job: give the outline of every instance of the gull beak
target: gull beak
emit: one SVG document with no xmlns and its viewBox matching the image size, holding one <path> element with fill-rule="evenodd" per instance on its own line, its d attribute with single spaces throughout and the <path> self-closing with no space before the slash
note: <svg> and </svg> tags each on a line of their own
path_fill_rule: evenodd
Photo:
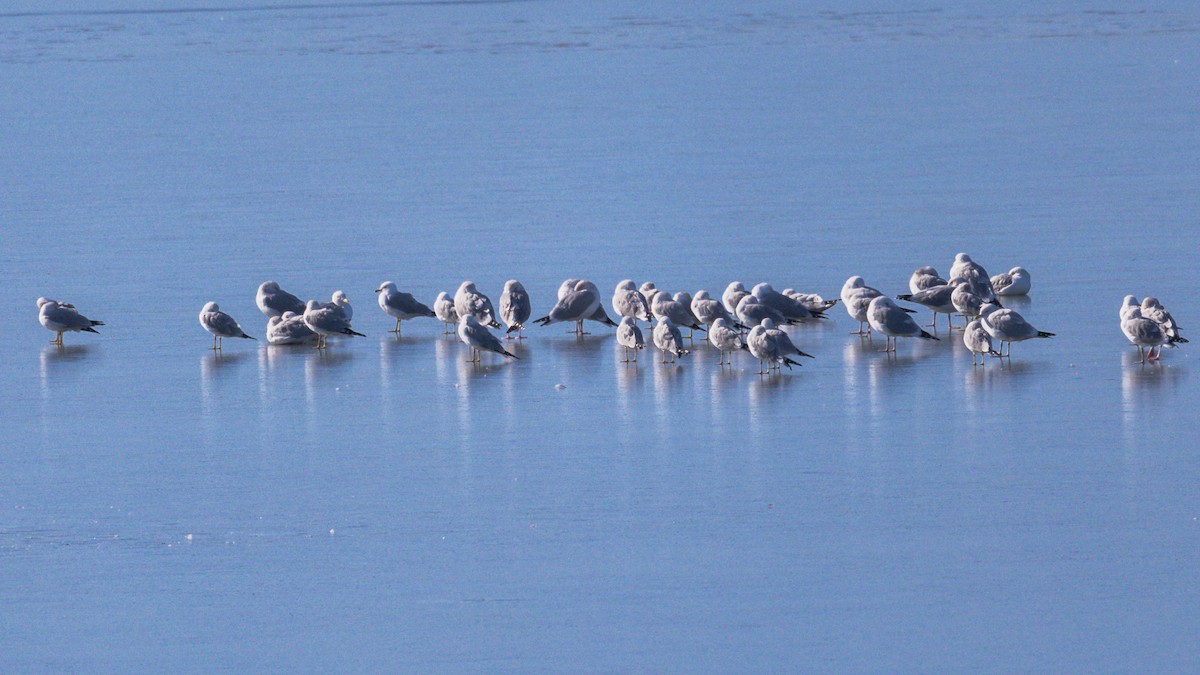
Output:
<svg viewBox="0 0 1200 675">
<path fill-rule="evenodd" d="M 380 288 L 376 288 L 374 292 L 378 293 L 382 291 L 384 289 Z"/>
</svg>

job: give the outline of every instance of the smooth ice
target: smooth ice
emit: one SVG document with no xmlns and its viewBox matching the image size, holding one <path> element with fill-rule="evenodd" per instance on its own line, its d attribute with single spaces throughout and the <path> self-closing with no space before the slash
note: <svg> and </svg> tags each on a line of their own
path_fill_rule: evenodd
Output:
<svg viewBox="0 0 1200 675">
<path fill-rule="evenodd" d="M 1198 325 L 1200 13 L 1192 3 L 1054 3 L 830 3 L 178 3 L 148 2 L 10 2 L 0 9 L 0 259 L 4 282 L 0 368 L 0 654 L 6 671 L 793 671 L 797 670 L 1178 671 L 1195 667 L 1200 613 L 1200 473 L 1194 343 L 1143 368 L 1116 323 L 1122 296 L 1159 296 L 1187 331 Z M 902 340 L 891 360 L 836 306 L 828 322 L 789 330 L 815 361 L 767 380 L 744 355 L 723 371 L 702 342 L 676 366 L 625 364 L 609 328 L 577 340 L 562 326 L 529 329 L 512 364 L 488 356 L 477 368 L 434 319 L 408 321 L 399 340 L 371 292 L 387 279 L 427 303 L 469 278 L 495 300 L 506 278 L 520 279 L 543 314 L 564 277 L 591 278 L 606 301 L 620 279 L 718 295 L 732 279 L 835 296 L 849 275 L 897 295 L 920 264 L 945 272 L 962 250 L 996 273 L 1021 264 L 1033 273 L 1033 295 L 1011 304 L 1054 339 L 1016 344 L 1011 362 L 974 369 L 958 338 L 930 344 Z M 346 290 L 364 339 L 340 340 L 327 351 L 267 347 L 254 289 L 270 278 L 307 300 Z M 61 351 L 37 322 L 36 297 L 64 299 L 105 324 L 100 336 L 69 334 Z M 206 301 L 215 301 L 260 342 L 227 340 L 219 357 L 195 317 Z"/>
</svg>

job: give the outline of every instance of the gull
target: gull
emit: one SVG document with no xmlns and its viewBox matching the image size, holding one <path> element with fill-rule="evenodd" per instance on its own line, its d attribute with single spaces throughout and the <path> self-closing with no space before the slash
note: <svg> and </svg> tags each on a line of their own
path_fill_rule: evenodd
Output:
<svg viewBox="0 0 1200 675">
<path fill-rule="evenodd" d="M 770 319 L 764 319 L 760 325 L 765 328 L 768 338 L 774 341 L 780 355 L 785 356 L 793 354 L 800 356 L 811 358 L 815 357 L 799 349 L 792 341 L 789 335 L 784 331 L 776 327 L 775 323 Z"/>
<path fill-rule="evenodd" d="M 435 315 L 444 325 L 443 335 L 453 334 L 454 330 L 451 326 L 456 326 L 459 319 L 453 300 L 446 291 L 441 291 L 435 301 L 433 309 Z"/>
<path fill-rule="evenodd" d="M 712 299 L 707 290 L 699 290 L 692 299 L 690 305 L 691 312 L 702 325 L 711 326 L 717 319 L 723 319 L 735 328 L 748 330 L 748 328 L 738 322 L 722 303 Z"/>
<path fill-rule="evenodd" d="M 480 351 L 486 351 L 493 352 L 516 360 L 518 357 L 504 349 L 503 343 L 471 314 L 467 314 L 462 317 L 457 332 L 460 340 L 469 347 L 472 357 L 468 362 L 475 363 L 480 363 Z"/>
<path fill-rule="evenodd" d="M 341 308 L 319 303 L 315 300 L 309 300 L 303 315 L 303 321 L 308 328 L 318 334 L 316 349 L 326 349 L 326 337 L 343 335 L 350 336 L 366 336 L 351 329 L 349 320 Z"/>
<path fill-rule="evenodd" d="M 814 314 L 821 313 L 831 308 L 839 302 L 839 299 L 826 300 L 817 294 L 805 293 L 799 292 L 789 288 L 782 291 L 783 294 L 798 302 L 807 309 Z"/>
<path fill-rule="evenodd" d="M 651 307 L 654 316 L 660 320 L 669 319 L 673 326 L 680 325 L 693 330 L 705 330 L 692 315 L 690 308 L 682 302 L 672 297 L 665 291 L 659 290 L 654 297 Z"/>
<path fill-rule="evenodd" d="M 686 318 L 691 321 L 683 325 L 689 325 L 689 332 L 687 339 L 693 339 L 693 330 L 690 326 L 702 326 L 706 327 L 708 323 L 699 320 L 691 309 L 693 298 L 689 293 L 682 291 L 676 293 L 673 298 L 675 302 L 679 303 L 686 313 Z"/>
<path fill-rule="evenodd" d="M 541 326 L 547 326 L 555 323 L 571 321 L 576 323 L 575 335 L 585 335 L 582 326 L 583 321 L 592 317 L 600 306 L 601 300 L 595 285 L 583 280 L 576 280 L 575 288 L 563 295 L 547 315 L 534 321 Z"/>
<path fill-rule="evenodd" d="M 1119 310 L 1119 316 L 1122 321 L 1132 316 L 1132 310 L 1136 309 L 1140 310 L 1140 304 L 1134 295 L 1126 295 Z"/>
<path fill-rule="evenodd" d="M 612 298 L 612 306 L 617 316 L 622 317 L 631 317 L 637 320 L 651 321 L 652 317 L 647 299 L 637 290 L 635 283 L 631 280 L 623 280 L 617 285 Z"/>
<path fill-rule="evenodd" d="M 936 286 L 946 285 L 947 281 L 939 276 L 936 269 L 931 266 L 923 266 L 917 268 L 910 277 L 909 284 L 910 293 L 915 294 L 922 290 Z"/>
<path fill-rule="evenodd" d="M 343 291 L 339 290 L 333 293 L 331 297 L 331 302 L 326 306 L 331 306 L 340 310 L 348 321 L 352 320 L 353 310 L 346 294 Z"/>
<path fill-rule="evenodd" d="M 955 287 L 951 297 L 951 302 L 955 310 L 968 319 L 977 318 L 984 301 L 979 295 L 973 292 L 970 284 L 960 283 Z"/>
<path fill-rule="evenodd" d="M 736 313 L 741 323 L 747 326 L 757 326 L 763 319 L 769 319 L 778 324 L 790 323 L 789 319 L 776 310 L 761 303 L 756 296 L 747 293 L 739 302 Z"/>
<path fill-rule="evenodd" d="M 964 327 L 963 342 L 967 349 L 972 352 L 973 360 L 973 366 L 978 365 L 976 361 L 979 356 L 983 354 L 999 357 L 999 353 L 993 350 L 990 336 L 983 327 L 979 319 L 974 319 Z"/>
<path fill-rule="evenodd" d="M 1180 328 L 1171 315 L 1155 297 L 1145 297 L 1141 305 L 1141 312 L 1143 317 L 1154 321 L 1162 326 L 1167 337 L 1172 339 L 1172 343 L 1185 343 L 1189 342 L 1180 333 Z"/>
<path fill-rule="evenodd" d="M 507 280 L 500 296 L 500 316 L 507 325 L 506 336 L 517 331 L 517 339 L 524 339 L 523 333 L 524 325 L 531 315 L 531 301 L 529 295 L 521 283 L 516 280 Z"/>
<path fill-rule="evenodd" d="M 780 344 L 770 332 L 768 326 L 774 324 L 770 319 L 766 319 L 761 323 L 753 327 L 746 337 L 746 342 L 749 352 L 760 360 L 760 370 L 756 374 L 768 374 L 774 369 L 786 364 L 790 370 L 792 365 L 801 365 L 797 362 L 792 360 L 782 353 Z"/>
<path fill-rule="evenodd" d="M 950 271 L 949 283 L 960 280 L 972 285 L 972 291 L 979 295 L 987 302 L 1000 306 L 991 284 L 991 280 L 985 269 L 980 265 L 972 260 L 966 253 L 958 253 Z"/>
<path fill-rule="evenodd" d="M 638 326 L 634 317 L 630 316 L 624 316 L 617 328 L 616 337 L 617 343 L 623 347 L 625 359 L 621 363 L 637 362 L 637 351 L 643 349 L 645 345 L 643 334 Z M 632 352 L 633 358 L 629 359 Z"/>
<path fill-rule="evenodd" d="M 963 282 L 956 281 L 949 284 L 933 287 L 910 294 L 897 295 L 896 299 L 919 304 L 933 311 L 933 321 L 930 326 L 936 329 L 937 317 L 939 313 L 948 315 L 948 331 L 953 329 L 951 317 L 955 310 L 952 300 L 954 289 Z"/>
<path fill-rule="evenodd" d="M 1020 314 L 1013 310 L 1001 308 L 993 303 L 985 303 L 980 311 L 980 321 L 983 328 L 993 339 L 1001 342 L 1001 352 L 1004 356 L 1011 357 L 1011 343 L 1036 338 L 1050 338 L 1056 334 L 1038 330 L 1024 319 Z M 1006 342 L 1008 347 L 1007 352 L 1003 349 Z"/>
<path fill-rule="evenodd" d="M 646 303 L 647 307 L 649 307 L 654 295 L 658 292 L 654 282 L 646 281 L 639 287 L 639 291 Z"/>
<path fill-rule="evenodd" d="M 569 293 L 575 290 L 575 286 L 582 280 L 572 278 L 564 280 L 557 291 L 557 299 L 561 300 Z"/>
<path fill-rule="evenodd" d="M 460 318 L 469 315 L 474 316 L 480 323 L 493 328 L 498 328 L 502 325 L 495 320 L 495 312 L 491 300 L 485 295 L 478 291 L 473 281 L 463 281 L 455 295 L 454 306 L 456 313 Z"/>
<path fill-rule="evenodd" d="M 751 294 L 745 288 L 742 282 L 738 281 L 733 281 L 727 287 L 722 295 L 722 303 L 726 309 L 732 314 L 736 314 L 739 303 L 746 296 Z"/>
<path fill-rule="evenodd" d="M 294 295 L 282 290 L 277 282 L 271 281 L 266 281 L 259 286 L 256 296 L 256 304 L 262 313 L 268 317 L 281 317 L 283 313 L 290 311 L 296 314 L 302 314 L 305 308 L 304 302 Z"/>
<path fill-rule="evenodd" d="M 214 336 L 213 346 L 210 350 L 217 351 L 222 350 L 224 337 L 236 338 L 255 339 L 245 333 L 233 317 L 219 310 L 217 302 L 208 302 L 203 307 L 199 315 L 199 323 L 205 330 Z"/>
<path fill-rule="evenodd" d="M 682 335 L 669 316 L 656 316 L 660 322 L 654 327 L 652 335 L 655 346 L 663 352 L 663 363 L 674 363 L 676 357 L 681 357 L 691 353 L 687 350 L 682 348 Z M 671 361 L 667 360 L 668 355 L 672 356 Z M 658 291 L 661 296 L 664 292 Z"/>
<path fill-rule="evenodd" d="M 760 283 L 753 287 L 752 294 L 759 302 L 777 311 L 790 320 L 821 318 L 822 314 L 811 312 L 800 302 L 777 291 L 768 283 Z"/>
<path fill-rule="evenodd" d="M 269 344 L 278 345 L 309 344 L 315 342 L 318 338 L 317 334 L 304 323 L 303 316 L 290 311 L 276 317 L 269 318 L 266 336 Z"/>
<path fill-rule="evenodd" d="M 884 352 L 896 352 L 897 337 L 916 337 L 927 339 L 937 340 L 938 338 L 922 329 L 911 316 L 889 298 L 881 295 L 871 300 L 867 310 L 867 318 L 872 328 L 886 336 Z"/>
<path fill-rule="evenodd" d="M 585 319 L 601 323 L 610 327 L 616 327 L 619 325 L 611 319 L 607 314 L 601 301 L 597 306 L 596 310 L 589 316 Z M 587 280 L 580 280 L 575 286 L 586 288 L 595 293 L 597 298 L 601 297 L 598 287 L 592 282 Z"/>
<path fill-rule="evenodd" d="M 990 285 L 996 296 L 1020 296 L 1027 295 L 1031 288 L 1031 278 L 1029 273 L 1024 267 L 1013 267 L 1009 272 L 996 275 L 990 278 Z"/>
<path fill-rule="evenodd" d="M 841 291 L 841 299 L 848 314 L 851 318 L 859 322 L 860 326 L 859 331 L 850 333 L 857 335 L 870 335 L 871 329 L 867 313 L 871 300 L 884 294 L 877 289 L 867 286 L 861 276 L 852 276 L 845 283 Z M 915 310 L 897 307 L 902 311 L 908 313 L 915 313 Z"/>
<path fill-rule="evenodd" d="M 1144 317 L 1140 307 L 1136 307 L 1122 317 L 1120 324 L 1122 331 L 1132 344 L 1138 347 L 1142 364 L 1149 360 L 1153 361 L 1161 358 L 1161 349 L 1164 344 L 1172 346 L 1180 340 L 1168 336 L 1162 325 L 1155 321 Z M 1149 354 L 1144 350 L 1149 347 Z M 1157 353 L 1155 353 L 1155 347 L 1159 348 Z"/>
<path fill-rule="evenodd" d="M 81 331 L 85 332 L 100 333 L 92 327 L 105 325 L 103 321 L 91 320 L 79 313 L 73 305 L 39 297 L 36 302 L 39 312 L 39 321 L 42 326 L 49 330 L 57 333 L 57 337 L 51 343 L 62 346 L 63 342 L 63 333 L 68 332 Z"/>
<path fill-rule="evenodd" d="M 718 317 L 709 325 L 708 336 L 709 343 L 718 350 L 720 355 L 719 365 L 732 364 L 732 353 L 739 350 L 749 350 L 745 339 L 739 331 L 731 327 L 728 318 Z M 724 359 L 729 358 L 728 362 Z"/>
<path fill-rule="evenodd" d="M 435 313 L 431 308 L 416 300 L 412 294 L 399 291 L 395 283 L 387 280 L 376 289 L 378 304 L 385 313 L 396 319 L 396 326 L 391 332 L 401 334 L 401 322 L 419 317 L 434 317 Z"/>
</svg>

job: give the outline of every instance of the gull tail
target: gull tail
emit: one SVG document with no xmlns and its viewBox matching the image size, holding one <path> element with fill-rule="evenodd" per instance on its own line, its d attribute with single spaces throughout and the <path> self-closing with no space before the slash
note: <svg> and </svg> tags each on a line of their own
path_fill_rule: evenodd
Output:
<svg viewBox="0 0 1200 675">
<path fill-rule="evenodd" d="M 102 326 L 106 324 L 102 321 L 96 320 L 90 320 L 90 325 L 93 326 Z"/>
<path fill-rule="evenodd" d="M 994 350 L 988 350 L 987 354 L 994 357 L 999 358 L 1002 356 L 998 351 Z"/>
<path fill-rule="evenodd" d="M 824 301 L 824 305 L 823 310 L 826 310 L 831 308 L 838 303 L 840 299 L 834 299 L 832 300 L 828 300 Z"/>
<path fill-rule="evenodd" d="M 79 330 L 81 330 L 85 332 L 87 332 L 99 334 L 100 333 L 89 326 L 88 327 L 84 327 Z"/>
<path fill-rule="evenodd" d="M 939 338 L 931 334 L 926 331 L 922 330 L 919 337 L 926 339 L 939 340 Z"/>
<path fill-rule="evenodd" d="M 1042 331 L 1038 331 L 1037 336 L 1039 338 L 1046 338 L 1053 337 L 1056 335 L 1053 333 Z"/>
<path fill-rule="evenodd" d="M 506 329 L 506 334 L 510 334 L 517 331 L 524 329 L 524 324 L 518 322 L 513 324 Z"/>
<path fill-rule="evenodd" d="M 257 339 L 243 332 L 239 337 L 241 338 L 254 340 Z"/>
<path fill-rule="evenodd" d="M 504 356 L 512 358 L 517 360 L 521 360 L 517 356 L 501 348 L 496 352 L 504 355 Z"/>
<path fill-rule="evenodd" d="M 696 324 L 692 324 L 685 326 L 694 331 L 697 330 L 708 333 L 706 328 Z"/>
<path fill-rule="evenodd" d="M 793 365 L 798 366 L 802 366 L 802 364 L 787 357 L 783 357 L 782 362 L 785 366 L 786 365 L 790 370 Z"/>
<path fill-rule="evenodd" d="M 492 328 L 500 328 L 501 324 L 494 319 L 491 319 L 488 323 L 487 325 Z"/>
<path fill-rule="evenodd" d="M 355 331 L 350 328 L 346 328 L 342 331 L 342 335 L 343 334 L 351 336 L 357 336 L 366 337 L 365 334 L 360 333 Z"/>
</svg>

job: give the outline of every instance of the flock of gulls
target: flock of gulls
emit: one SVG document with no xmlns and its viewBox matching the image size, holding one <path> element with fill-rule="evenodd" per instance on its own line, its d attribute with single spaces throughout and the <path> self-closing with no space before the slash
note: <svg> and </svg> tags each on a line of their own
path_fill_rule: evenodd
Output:
<svg viewBox="0 0 1200 675">
<path fill-rule="evenodd" d="M 1022 266 L 992 277 L 965 253 L 959 253 L 945 279 L 932 266 L 917 267 L 909 281 L 909 293 L 891 298 L 854 275 L 846 281 L 837 300 L 787 289 L 780 291 L 763 282 L 748 291 L 740 281 L 731 282 L 717 301 L 706 291 L 669 293 L 646 281 L 640 287 L 628 279 L 618 283 L 610 302 L 617 321 L 608 314 L 597 286 L 589 280 L 569 279 L 560 284 L 555 305 L 543 316 L 532 321 L 532 299 L 518 280 L 507 280 L 499 297 L 499 308 L 470 281 L 464 281 L 453 296 L 441 291 L 431 308 L 388 281 L 375 290 L 380 309 L 396 321 L 393 333 L 400 334 L 404 320 L 436 318 L 469 349 L 469 362 L 478 363 L 483 351 L 518 359 L 490 329 L 505 328 L 505 339 L 522 339 L 527 325 L 575 324 L 572 333 L 583 336 L 585 320 L 616 328 L 616 341 L 624 348 L 624 363 L 634 362 L 648 343 L 639 322 L 646 322 L 651 344 L 662 353 L 662 363 L 672 363 L 691 352 L 685 347 L 699 330 L 720 354 L 720 365 L 730 365 L 735 352 L 746 351 L 759 360 L 759 375 L 800 364 L 793 357 L 814 357 L 800 349 L 780 326 L 820 320 L 840 301 L 860 329 L 852 334 L 868 337 L 874 332 L 886 337 L 883 352 L 896 353 L 899 338 L 934 340 L 940 313 L 945 315 L 948 331 L 961 330 L 963 343 L 973 355 L 973 364 L 984 363 L 979 357 L 1011 358 L 1011 343 L 1053 337 L 1054 333 L 1039 330 L 1014 310 L 1002 307 L 1000 297 L 1028 295 L 1032 277 Z M 255 304 L 268 319 L 265 338 L 271 345 L 309 345 L 326 350 L 328 338 L 365 336 L 352 328 L 353 309 L 344 291 L 334 292 L 330 302 L 302 301 L 271 280 L 259 285 Z M 1187 342 L 1170 313 L 1152 296 L 1141 301 L 1126 295 L 1120 310 L 1120 329 L 1138 350 L 1143 363 L 1160 359 L 1163 347 Z M 105 323 L 84 317 L 72 304 L 38 298 L 40 325 L 58 334 L 53 343 L 61 346 L 64 332 L 94 332 Z M 212 350 L 222 351 L 224 338 L 254 339 L 213 301 L 200 310 L 199 323 L 213 338 Z M 923 327 L 913 317 L 917 310 L 897 304 L 895 299 L 931 310 L 933 323 Z M 962 327 L 954 324 L 955 315 L 965 318 Z"/>
</svg>

